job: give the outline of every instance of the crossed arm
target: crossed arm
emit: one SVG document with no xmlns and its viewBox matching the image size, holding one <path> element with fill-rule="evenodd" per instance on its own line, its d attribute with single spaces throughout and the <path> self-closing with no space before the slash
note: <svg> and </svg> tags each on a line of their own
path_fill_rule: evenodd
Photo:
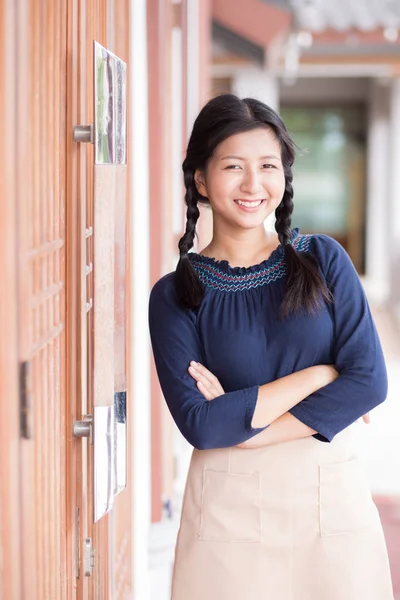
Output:
<svg viewBox="0 0 400 600">
<path fill-rule="evenodd" d="M 262 426 L 266 419 L 271 425 L 252 438 L 238 445 L 237 448 L 250 449 L 283 442 L 305 438 L 313 435 L 317 432 L 309 427 L 287 411 L 293 406 L 308 395 L 335 380 L 338 376 L 337 370 L 328 365 L 319 365 L 292 374 L 265 385 L 261 386 L 252 423 L 254 427 Z M 189 373 L 197 383 L 197 388 L 207 401 L 211 401 L 225 393 L 217 377 L 202 365 L 192 361 L 188 369 Z M 369 413 L 363 416 L 364 423 L 369 423 Z"/>
</svg>

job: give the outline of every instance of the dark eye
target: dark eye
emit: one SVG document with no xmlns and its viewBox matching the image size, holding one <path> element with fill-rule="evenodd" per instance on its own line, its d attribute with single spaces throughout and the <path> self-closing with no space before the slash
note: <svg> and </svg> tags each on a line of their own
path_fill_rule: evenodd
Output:
<svg viewBox="0 0 400 600">
<path fill-rule="evenodd" d="M 236 167 L 240 168 L 240 165 L 230 165 L 225 168 L 228 169 L 232 170 L 236 169 Z"/>
<path fill-rule="evenodd" d="M 276 168 L 275 165 L 267 163 L 268 164 L 264 164 L 263 167 L 270 168 L 276 169 L 274 168 Z"/>
</svg>

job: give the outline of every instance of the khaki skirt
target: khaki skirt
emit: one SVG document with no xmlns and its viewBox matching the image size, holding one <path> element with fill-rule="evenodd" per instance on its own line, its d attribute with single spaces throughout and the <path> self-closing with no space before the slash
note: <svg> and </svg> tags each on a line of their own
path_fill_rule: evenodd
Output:
<svg viewBox="0 0 400 600">
<path fill-rule="evenodd" d="M 394 600 L 386 546 L 378 511 L 372 499 L 365 473 L 355 450 L 353 426 L 337 435 L 331 443 L 321 443 L 312 437 L 253 450 L 233 448 L 193 451 L 186 486 L 176 547 L 171 600 Z"/>
</svg>

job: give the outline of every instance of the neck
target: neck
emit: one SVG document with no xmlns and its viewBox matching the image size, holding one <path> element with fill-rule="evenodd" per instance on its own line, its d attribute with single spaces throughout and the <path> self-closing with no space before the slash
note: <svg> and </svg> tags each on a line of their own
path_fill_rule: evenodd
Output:
<svg viewBox="0 0 400 600">
<path fill-rule="evenodd" d="M 272 232 L 266 231 L 263 224 L 256 229 L 242 230 L 233 232 L 222 231 L 214 226 L 213 237 L 210 243 L 201 253 L 219 260 L 227 260 L 233 266 L 250 266 L 257 263 L 266 258 L 277 247 L 278 243 L 277 235 Z"/>
</svg>

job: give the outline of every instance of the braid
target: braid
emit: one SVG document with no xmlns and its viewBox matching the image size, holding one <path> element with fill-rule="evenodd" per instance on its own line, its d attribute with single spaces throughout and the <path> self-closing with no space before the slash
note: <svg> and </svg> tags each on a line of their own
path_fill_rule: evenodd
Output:
<svg viewBox="0 0 400 600">
<path fill-rule="evenodd" d="M 197 191 L 194 182 L 194 173 L 190 170 L 186 170 L 184 174 L 184 180 L 186 188 L 185 201 L 187 206 L 186 219 L 186 224 L 185 233 L 180 240 L 178 244 L 180 255 L 186 255 L 193 246 L 194 238 L 196 234 L 196 226 L 200 213 L 197 204 Z"/>
<path fill-rule="evenodd" d="M 185 200 L 187 207 L 185 233 L 179 241 L 178 245 L 180 257 L 175 274 L 175 285 L 178 298 L 183 305 L 189 308 L 194 308 L 198 307 L 204 295 L 204 289 L 189 259 L 188 252 L 193 246 L 197 222 L 200 215 L 198 204 L 198 200 L 203 197 L 197 191 L 194 180 L 194 170 L 187 167 L 184 161 L 184 181 L 186 189 Z"/>
<path fill-rule="evenodd" d="M 332 302 L 332 296 L 320 274 L 317 262 L 310 253 L 297 253 L 292 244 L 291 216 L 294 208 L 293 200 L 292 171 L 289 165 L 285 171 L 286 181 L 285 190 L 282 200 L 275 213 L 276 217 L 275 227 L 280 242 L 284 249 L 288 277 L 285 294 L 282 302 L 280 312 L 282 318 L 292 313 L 300 313 L 305 311 L 314 315 L 320 307 L 321 301 Z"/>
<path fill-rule="evenodd" d="M 276 220 L 275 227 L 280 243 L 284 248 L 290 243 L 292 238 L 291 225 L 291 216 L 294 208 L 293 199 L 293 190 L 292 181 L 293 177 L 291 168 L 289 168 L 286 173 L 285 180 L 286 180 L 285 191 L 281 202 L 275 212 Z"/>
</svg>

